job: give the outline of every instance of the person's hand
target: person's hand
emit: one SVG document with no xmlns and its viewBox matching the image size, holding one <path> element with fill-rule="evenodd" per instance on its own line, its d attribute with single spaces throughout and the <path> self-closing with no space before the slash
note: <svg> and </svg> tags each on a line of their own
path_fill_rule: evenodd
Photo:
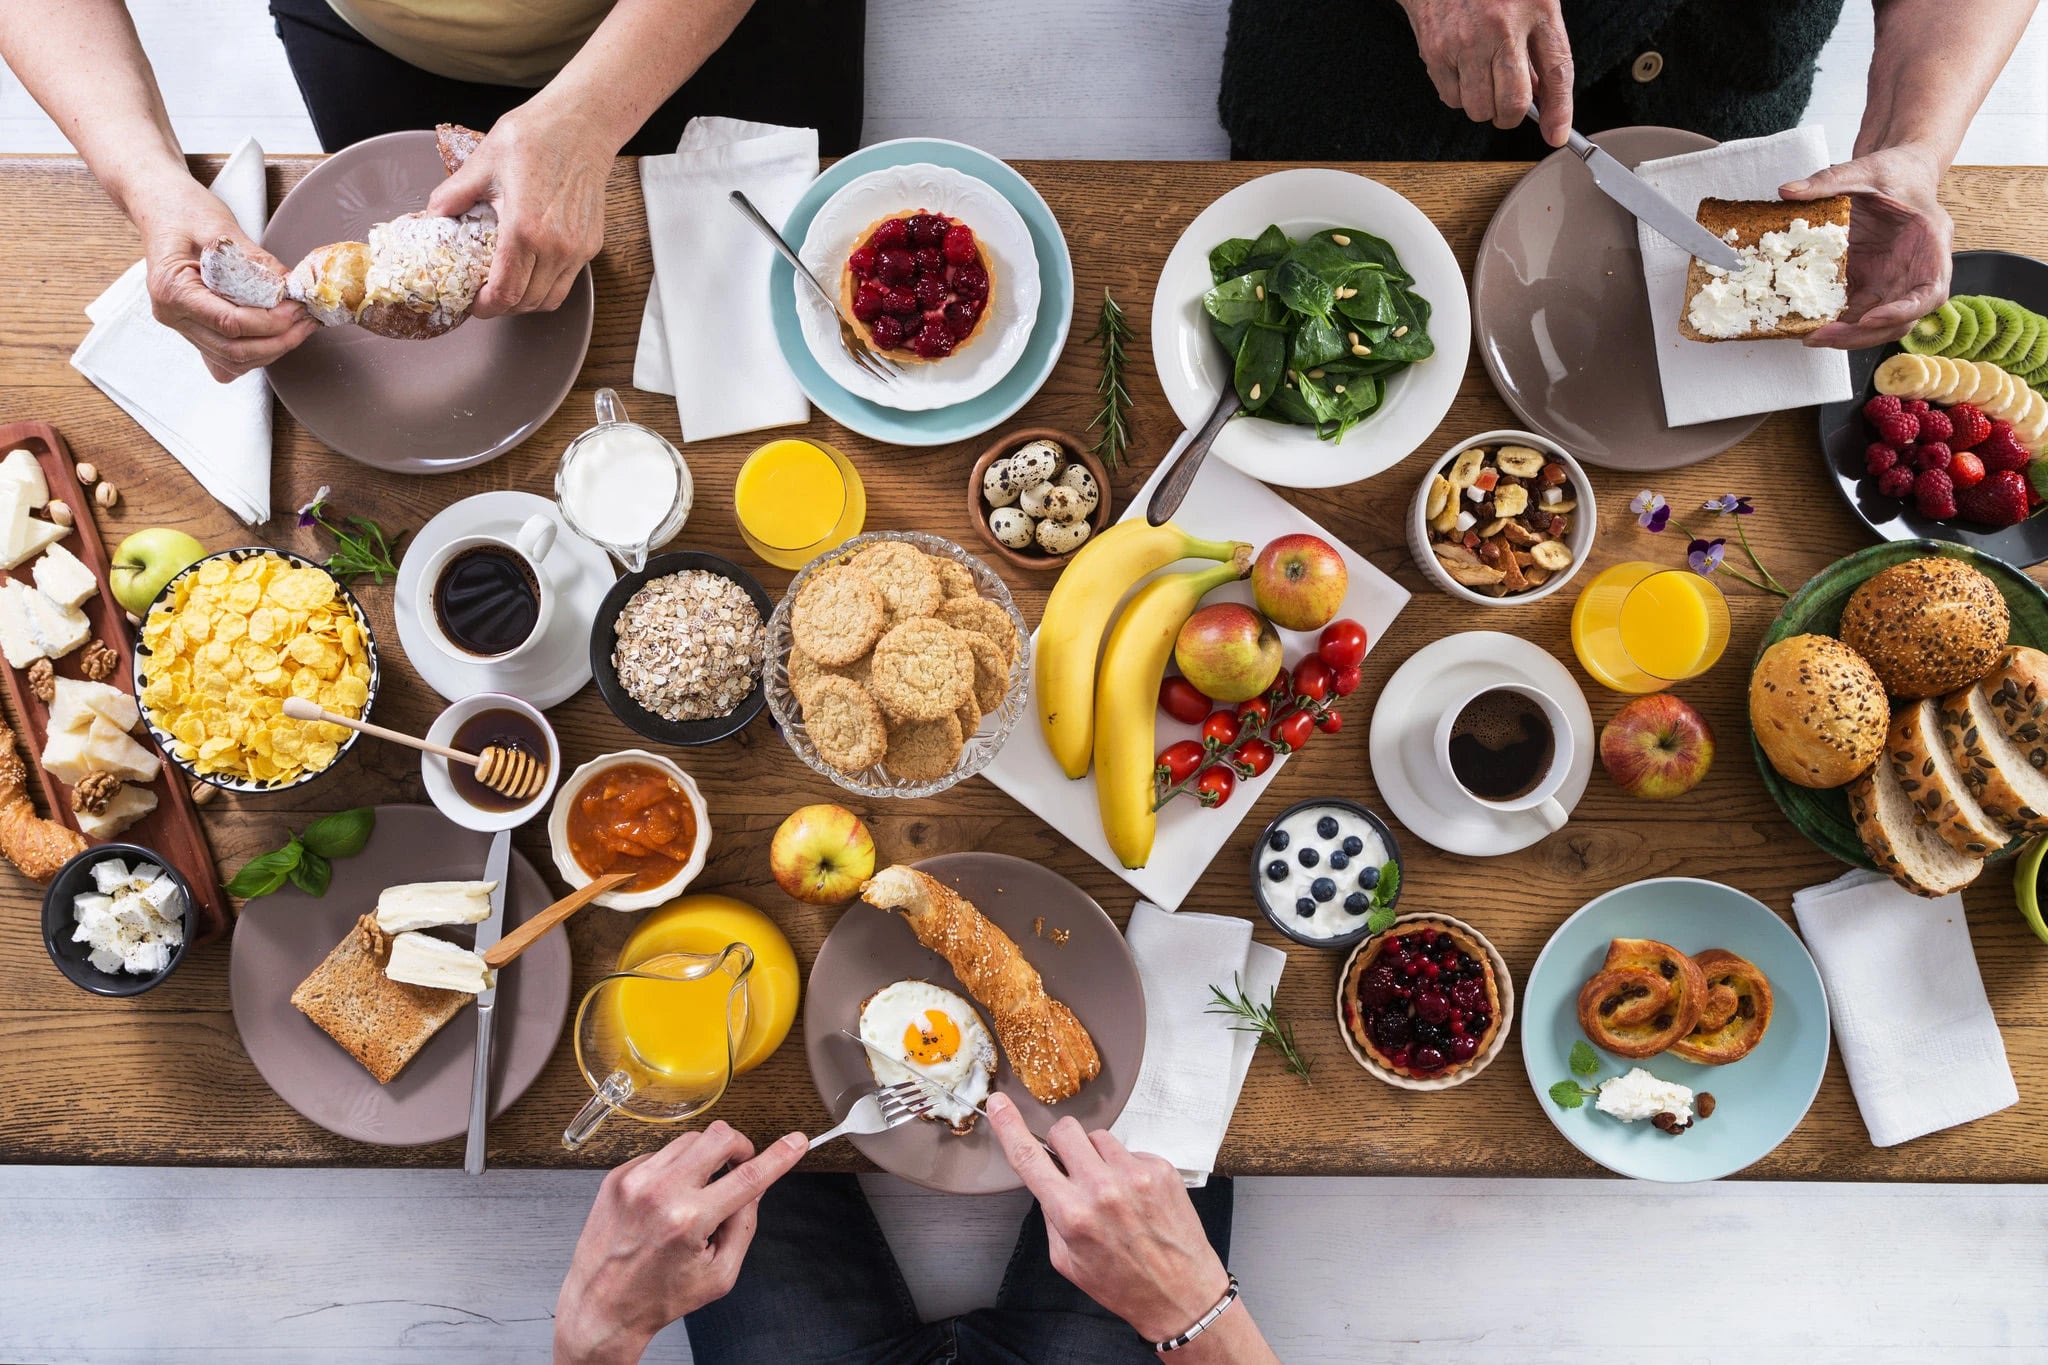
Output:
<svg viewBox="0 0 2048 1365">
<path fill-rule="evenodd" d="M 1564 145 L 1572 121 L 1573 60 L 1558 0 L 1401 0 L 1413 28 L 1421 57 L 1442 101 L 1453 109 L 1462 109 L 1472 120 L 1508 130 L 1523 121 L 1532 99 L 1538 104 L 1542 137 L 1552 147 Z"/>
<path fill-rule="evenodd" d="M 758 1198 L 802 1157 L 809 1144 L 802 1133 L 790 1133 L 757 1155 L 747 1138 L 719 1120 L 700 1132 L 685 1133 L 660 1151 L 628 1161 L 607 1174 L 581 1234 L 554 1310 L 556 1362 L 637 1361 L 647 1342 L 668 1323 L 730 1292 L 756 1228 Z"/>
<path fill-rule="evenodd" d="M 136 221 L 143 238 L 147 285 L 155 318 L 187 338 L 200 352 L 213 378 L 223 383 L 279 359 L 311 336 L 318 326 L 298 303 L 287 300 L 269 309 L 238 306 L 207 290 L 200 276 L 200 251 L 222 237 L 234 239 L 248 256 L 283 273 L 285 268 L 244 233 L 225 204 L 188 176 L 168 177 L 149 196 Z"/>
<path fill-rule="evenodd" d="M 603 247 L 605 187 L 615 149 L 606 147 L 584 125 L 588 120 L 556 119 L 529 103 L 499 119 L 466 163 L 438 187 L 428 202 L 428 212 L 453 217 L 482 201 L 491 201 L 499 218 L 496 245 L 486 283 L 470 311 L 477 317 L 555 310 L 562 304 L 582 268 Z"/>
<path fill-rule="evenodd" d="M 1799 202 L 1847 193 L 1852 200 L 1848 265 L 1848 301 L 1840 317 L 1805 337 L 1808 346 L 1860 349 L 1896 340 L 1909 330 L 1914 321 L 1946 300 L 1950 281 L 1953 222 L 1936 197 L 1942 169 L 1938 158 L 1917 147 L 1902 144 L 1865 155 L 1779 187 L 1780 198 Z"/>
</svg>

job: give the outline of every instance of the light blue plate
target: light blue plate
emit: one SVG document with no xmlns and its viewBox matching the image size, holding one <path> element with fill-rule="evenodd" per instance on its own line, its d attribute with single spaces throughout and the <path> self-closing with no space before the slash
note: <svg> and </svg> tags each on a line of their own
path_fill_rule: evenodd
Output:
<svg viewBox="0 0 2048 1365">
<path fill-rule="evenodd" d="M 1521 1025 L 1524 1063 L 1539 1105 L 1569 1141 L 1588 1157 L 1620 1175 L 1663 1183 L 1722 1179 L 1755 1163 L 1776 1148 L 1800 1124 L 1817 1092 L 1831 1047 L 1829 1010 L 1817 968 L 1798 937 L 1775 913 L 1754 898 L 1719 883 L 1687 878 L 1660 878 L 1625 885 L 1588 903 L 1561 925 L 1539 956 L 1524 985 Z M 1675 1138 L 1644 1122 L 1624 1123 L 1596 1110 L 1591 1100 L 1578 1110 L 1560 1109 L 1546 1093 L 1556 1081 L 1571 1078 L 1569 1051 L 1584 1036 L 1575 1014 L 1578 991 L 1604 959 L 1611 938 L 1649 937 L 1690 953 L 1718 947 L 1747 958 L 1765 974 L 1773 990 L 1773 1013 L 1766 1035 L 1746 1058 L 1722 1067 L 1701 1066 L 1667 1053 L 1637 1063 L 1600 1051 L 1602 1066 L 1586 1087 L 1640 1065 L 1659 1077 L 1714 1094 L 1715 1114 Z"/>
<path fill-rule="evenodd" d="M 1003 422 L 1034 396 L 1052 372 L 1069 332 L 1075 300 L 1071 259 L 1061 230 L 1047 203 L 1027 181 L 1005 163 L 977 149 L 948 140 L 913 138 L 881 142 L 845 157 L 823 172 L 804 193 L 783 226 L 784 239 L 800 245 L 820 207 L 846 183 L 876 170 L 903 164 L 931 163 L 957 170 L 989 184 L 1018 210 L 1030 232 L 1042 279 L 1040 304 L 1029 342 L 1012 370 L 992 388 L 970 400 L 944 408 L 918 412 L 901 412 L 853 395 L 830 378 L 808 351 L 797 319 L 792 268 L 777 255 L 771 267 L 769 294 L 775 331 L 784 359 L 814 406 L 837 422 L 871 439 L 899 445 L 937 446 L 976 436 Z"/>
</svg>

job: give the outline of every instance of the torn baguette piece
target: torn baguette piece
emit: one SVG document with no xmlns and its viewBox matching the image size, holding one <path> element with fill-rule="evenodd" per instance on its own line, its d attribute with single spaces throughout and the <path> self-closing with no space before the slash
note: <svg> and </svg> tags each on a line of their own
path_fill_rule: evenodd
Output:
<svg viewBox="0 0 2048 1365">
<path fill-rule="evenodd" d="M 1702 199 L 1695 213 L 1700 225 L 1729 243 L 1745 260 L 1745 270 L 1733 275 L 1691 258 L 1678 328 L 1681 336 L 1696 342 L 1747 341 L 1803 337 L 1838 317 L 1847 302 L 1848 195 L 1806 202 Z"/>
</svg>

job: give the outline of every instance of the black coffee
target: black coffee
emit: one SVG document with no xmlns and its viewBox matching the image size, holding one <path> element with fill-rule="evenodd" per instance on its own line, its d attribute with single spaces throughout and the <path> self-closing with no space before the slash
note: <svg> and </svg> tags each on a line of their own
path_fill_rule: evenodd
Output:
<svg viewBox="0 0 2048 1365">
<path fill-rule="evenodd" d="M 491 658 L 509 652 L 525 642 L 539 621 L 540 587 L 530 567 L 518 553 L 495 545 L 478 545 L 457 554 L 444 565 L 433 588 L 435 617 L 444 632 L 461 650 Z"/>
<path fill-rule="evenodd" d="M 1551 769 L 1556 745 L 1550 724 L 1539 704 L 1521 692 L 1495 688 L 1468 701 L 1453 723 L 1449 745 L 1449 759 L 1454 776 L 1473 795 L 1489 801 L 1512 801 L 1535 789 Z"/>
</svg>

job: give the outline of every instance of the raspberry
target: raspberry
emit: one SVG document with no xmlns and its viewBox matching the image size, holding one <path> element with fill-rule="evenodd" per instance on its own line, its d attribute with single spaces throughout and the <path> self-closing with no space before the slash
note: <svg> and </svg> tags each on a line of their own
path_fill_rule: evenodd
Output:
<svg viewBox="0 0 2048 1365">
<path fill-rule="evenodd" d="M 872 280 L 863 280 L 856 291 L 852 305 L 853 316 L 864 322 L 871 322 L 883 312 L 888 291 Z"/>
<path fill-rule="evenodd" d="M 1903 410 L 1916 416 L 1921 416 L 1930 411 L 1930 405 L 1925 399 L 1913 398 L 1905 401 L 1903 405 Z"/>
<path fill-rule="evenodd" d="M 1863 406 L 1862 411 L 1866 419 L 1874 426 L 1886 418 L 1898 415 L 1903 409 L 1903 404 L 1896 395 L 1878 394 L 1869 399 Z"/>
<path fill-rule="evenodd" d="M 936 247 L 941 245 L 948 226 L 947 220 L 943 217 L 926 213 L 918 213 L 909 219 L 908 230 L 911 243 L 917 247 Z"/>
<path fill-rule="evenodd" d="M 1948 440 L 1953 450 L 1960 451 L 1974 449 L 1990 434 L 1991 423 L 1981 410 L 1971 404 L 1959 404 L 1946 411 L 1953 430 Z"/>
<path fill-rule="evenodd" d="M 1914 449 L 1914 463 L 1917 470 L 1924 471 L 1933 470 L 1947 472 L 1952 459 L 1952 453 L 1948 444 L 1938 441 L 1920 443 Z"/>
<path fill-rule="evenodd" d="M 1974 522 L 1993 527 L 2016 525 L 2027 518 L 2030 489 L 2023 475 L 2013 469 L 1989 473 L 1982 482 L 1965 492 L 1956 502 L 1963 516 Z"/>
<path fill-rule="evenodd" d="M 870 239 L 869 245 L 879 249 L 899 248 L 907 245 L 909 240 L 908 225 L 904 219 L 889 219 L 880 224 Z"/>
<path fill-rule="evenodd" d="M 1881 419 L 1876 425 L 1881 439 L 1886 443 L 1902 448 L 1914 442 L 1919 435 L 1920 425 L 1918 417 L 1910 413 L 1904 412 Z M 886 273 L 888 257 L 885 252 L 883 264 Z"/>
<path fill-rule="evenodd" d="M 1869 444 L 1866 448 L 1865 456 L 1867 473 L 1873 476 L 1882 475 L 1900 462 L 1900 451 L 1890 446 L 1879 442 Z"/>
<path fill-rule="evenodd" d="M 902 322 L 897 316 L 882 314 L 874 319 L 870 327 L 875 343 L 885 349 L 894 349 L 901 346 L 905 338 L 905 330 Z"/>
<path fill-rule="evenodd" d="M 914 259 L 911 252 L 899 249 L 883 250 L 877 257 L 877 277 L 885 283 L 895 285 L 908 283 L 914 274 Z"/>
<path fill-rule="evenodd" d="M 2030 455 L 2018 442 L 2010 425 L 2003 421 L 1992 422 L 1989 435 L 1974 448 L 1988 473 L 2022 469 L 2029 463 Z"/>
<path fill-rule="evenodd" d="M 963 265 L 977 261 L 974 235 L 972 229 L 963 224 L 956 224 L 947 230 L 943 239 L 943 255 L 950 264 Z"/>
<path fill-rule="evenodd" d="M 865 278 L 873 274 L 877 253 L 874 248 L 865 246 L 855 250 L 850 254 L 848 262 L 850 268 L 857 277 Z"/>
<path fill-rule="evenodd" d="M 1986 471 L 1981 461 L 1973 452 L 1961 451 L 1954 454 L 1948 471 L 1956 489 L 1961 490 L 1973 487 L 1986 478 Z"/>
<path fill-rule="evenodd" d="M 1956 516 L 1957 508 L 1952 482 L 1946 471 L 1923 470 L 1916 478 L 1913 491 L 1916 508 L 1922 515 L 1938 520 Z"/>
<path fill-rule="evenodd" d="M 1916 480 L 1914 472 L 1904 464 L 1899 464 L 1884 472 L 1879 480 L 1878 487 L 1881 494 L 1894 498 L 1904 498 L 1913 490 Z"/>
<path fill-rule="evenodd" d="M 913 287 L 913 294 L 920 309 L 927 312 L 939 309 L 945 305 L 947 298 L 946 284 L 943 279 L 929 274 L 919 278 Z"/>
<path fill-rule="evenodd" d="M 900 286 L 887 291 L 884 307 L 886 312 L 900 316 L 915 314 L 920 311 L 912 290 Z"/>
<path fill-rule="evenodd" d="M 957 342 L 941 320 L 935 318 L 926 321 L 911 343 L 916 354 L 925 359 L 937 359 L 949 355 Z"/>
<path fill-rule="evenodd" d="M 955 339 L 963 339 L 972 331 L 980 310 L 979 305 L 965 301 L 957 301 L 947 305 L 944 310 L 943 320 L 948 331 Z"/>
<path fill-rule="evenodd" d="M 1946 412 L 1938 409 L 1933 409 L 1921 415 L 1921 425 L 1920 436 L 1923 441 L 1929 440 L 1947 442 L 1953 433 L 1952 421 Z"/>
<path fill-rule="evenodd" d="M 978 262 L 957 267 L 951 273 L 951 284 L 956 295 L 963 299 L 985 300 L 989 290 L 989 279 L 986 271 Z"/>
<path fill-rule="evenodd" d="M 920 277 L 929 276 L 936 277 L 942 280 L 946 263 L 942 251 L 934 247 L 926 247 L 915 250 L 914 261 L 916 272 Z"/>
</svg>

